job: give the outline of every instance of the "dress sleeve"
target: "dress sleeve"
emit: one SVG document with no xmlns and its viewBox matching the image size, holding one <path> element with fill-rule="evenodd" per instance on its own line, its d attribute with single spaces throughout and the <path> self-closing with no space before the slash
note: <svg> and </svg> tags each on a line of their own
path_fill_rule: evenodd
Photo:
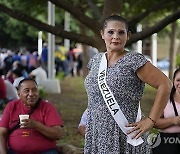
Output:
<svg viewBox="0 0 180 154">
<path fill-rule="evenodd" d="M 132 57 L 131 61 L 132 59 L 132 68 L 134 71 L 135 72 L 141 67 L 147 63 L 148 61 L 143 54 L 137 53 L 133 53 Z"/>
<path fill-rule="evenodd" d="M 87 65 L 87 68 L 90 70 L 94 62 L 95 62 L 98 55 L 99 54 L 95 54 L 89 61 Z"/>
</svg>

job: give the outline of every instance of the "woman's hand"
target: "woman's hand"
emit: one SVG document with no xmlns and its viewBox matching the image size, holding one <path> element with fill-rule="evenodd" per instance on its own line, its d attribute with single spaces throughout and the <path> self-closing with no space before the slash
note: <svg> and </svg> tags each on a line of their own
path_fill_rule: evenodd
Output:
<svg viewBox="0 0 180 154">
<path fill-rule="evenodd" d="M 180 116 L 175 116 L 174 118 L 173 116 L 173 121 L 174 125 L 180 125 Z"/>
<path fill-rule="evenodd" d="M 134 123 L 132 123 L 125 126 L 128 127 L 133 127 L 132 129 L 127 132 L 127 134 L 129 134 L 133 132 L 135 132 L 135 136 L 134 134 L 133 138 L 138 139 L 140 137 L 146 132 L 151 129 L 154 125 L 154 123 L 151 119 L 147 118 L 143 118 L 141 121 Z"/>
</svg>

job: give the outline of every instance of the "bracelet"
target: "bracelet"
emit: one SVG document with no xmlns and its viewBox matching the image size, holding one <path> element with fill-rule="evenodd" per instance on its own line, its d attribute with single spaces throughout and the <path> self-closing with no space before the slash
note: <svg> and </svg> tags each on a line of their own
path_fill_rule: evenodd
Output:
<svg viewBox="0 0 180 154">
<path fill-rule="evenodd" d="M 148 116 L 148 120 L 149 118 L 154 124 L 155 126 L 156 122 L 157 121 L 154 121 L 151 117 Z"/>
</svg>

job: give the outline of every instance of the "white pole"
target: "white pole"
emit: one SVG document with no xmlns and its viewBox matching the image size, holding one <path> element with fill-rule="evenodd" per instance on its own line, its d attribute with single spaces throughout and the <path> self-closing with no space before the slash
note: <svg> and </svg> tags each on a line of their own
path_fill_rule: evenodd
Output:
<svg viewBox="0 0 180 154">
<path fill-rule="evenodd" d="M 70 31 L 70 13 L 69 12 L 65 12 L 65 16 L 64 29 L 66 31 Z M 64 46 L 69 52 L 70 46 L 70 40 L 68 39 L 64 39 Z"/>
<path fill-rule="evenodd" d="M 55 64 L 54 60 L 55 61 L 54 57 L 55 47 L 55 36 L 53 34 L 49 33 L 48 34 L 48 78 L 50 79 L 54 79 L 55 77 Z M 54 4 L 52 4 L 49 0 L 48 2 L 48 24 L 54 26 L 55 24 L 55 8 Z"/>
<path fill-rule="evenodd" d="M 142 53 L 142 40 L 139 40 L 137 43 L 137 51 L 138 53 Z M 138 24 L 137 28 L 137 32 L 141 32 L 142 30 L 142 25 L 140 24 Z"/>
<path fill-rule="evenodd" d="M 42 52 L 42 31 L 39 31 L 38 34 L 38 55 L 40 56 Z"/>
<path fill-rule="evenodd" d="M 152 36 L 152 62 L 154 66 L 157 66 L 157 33 L 154 33 Z"/>
</svg>

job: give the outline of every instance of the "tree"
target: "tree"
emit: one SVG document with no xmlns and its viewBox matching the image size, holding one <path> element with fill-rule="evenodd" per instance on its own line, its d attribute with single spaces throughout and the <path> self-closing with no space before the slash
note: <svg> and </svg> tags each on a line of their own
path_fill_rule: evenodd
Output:
<svg viewBox="0 0 180 154">
<path fill-rule="evenodd" d="M 70 0 L 49 0 L 57 7 L 66 11 L 70 12 L 74 19 L 78 20 L 77 27 L 79 22 L 88 28 L 88 33 L 86 34 L 78 33 L 73 31 L 69 32 L 65 31 L 57 26 L 53 26 L 49 25 L 41 20 L 29 15 L 28 13 L 31 9 L 27 11 L 27 4 L 30 1 L 19 0 L 15 0 L 14 3 L 9 1 L 3 0 L 0 4 L 0 11 L 5 13 L 14 18 L 27 23 L 37 28 L 56 35 L 60 37 L 65 38 L 88 45 L 93 46 L 101 50 L 104 49 L 104 44 L 102 40 L 99 32 L 101 28 L 101 22 L 103 18 L 114 13 L 118 13 L 126 16 L 129 21 L 130 27 L 132 34 L 131 38 L 126 45 L 130 45 L 135 42 L 141 39 L 142 40 L 161 30 L 169 24 L 176 21 L 180 18 L 180 8 L 177 8 L 176 12 L 171 13 L 174 5 L 179 6 L 180 2 L 179 0 L 163 0 L 159 1 L 155 0 L 150 1 L 146 0 L 136 0 L 138 1 L 126 0 L 122 1 L 122 0 Z M 136 32 L 136 25 L 141 22 L 145 22 L 149 18 L 154 20 L 154 23 L 147 27 L 141 32 Z M 36 5 L 33 9 L 37 9 L 35 8 L 40 6 L 36 4 L 43 4 L 42 7 L 49 1 L 45 0 L 37 0 L 39 1 L 32 0 L 31 3 Z M 160 13 L 163 14 L 160 17 Z M 19 7 L 22 5 L 24 7 Z M 16 1 L 18 4 L 17 6 Z"/>
</svg>

